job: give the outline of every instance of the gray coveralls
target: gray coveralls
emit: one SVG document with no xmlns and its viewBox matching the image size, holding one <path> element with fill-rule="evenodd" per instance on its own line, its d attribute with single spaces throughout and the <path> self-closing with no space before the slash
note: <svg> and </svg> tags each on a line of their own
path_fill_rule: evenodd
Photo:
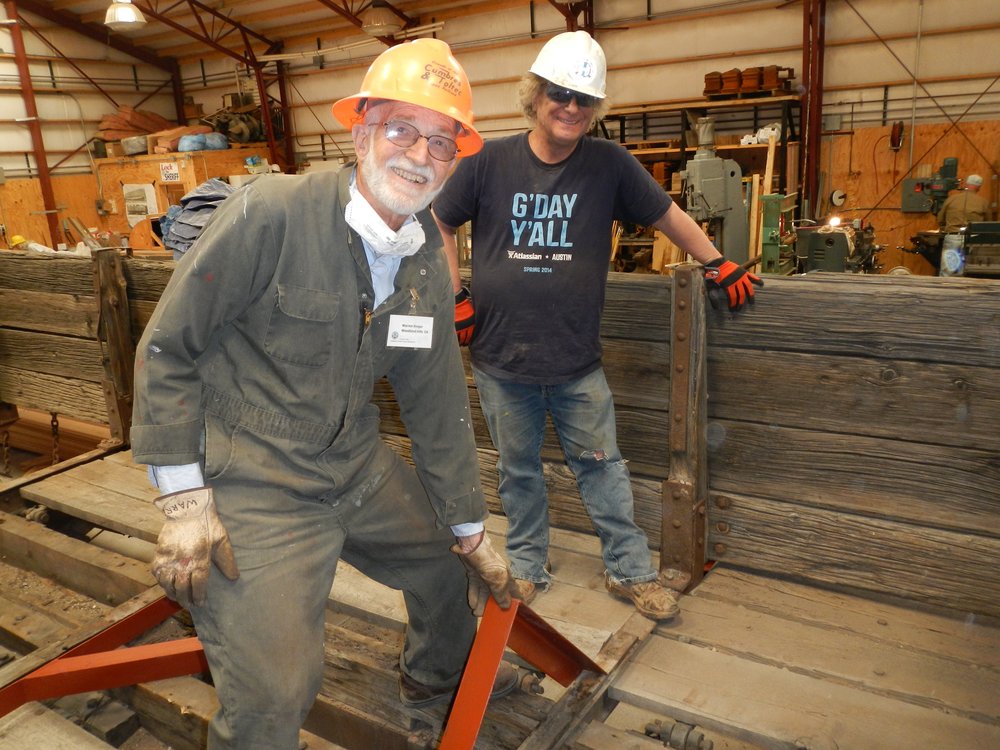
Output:
<svg viewBox="0 0 1000 750">
<path fill-rule="evenodd" d="M 456 686 L 477 626 L 466 599 L 466 570 L 449 548 L 455 539 L 448 526 L 485 519 L 487 512 L 481 489 L 464 372 L 454 331 L 454 305 L 447 265 L 429 212 L 418 216 L 431 241 L 399 266 L 394 294 L 373 312 L 374 293 L 362 242 L 343 220 L 351 165 L 338 174 L 268 175 L 239 190 L 216 210 L 195 248 L 183 257 L 137 347 L 132 445 L 135 461 L 158 466 L 201 462 L 233 544 L 241 578 L 231 583 L 213 566 L 206 605 L 191 610 L 222 704 L 210 727 L 209 748 L 295 750 L 301 724 L 323 682 L 324 610 L 339 557 L 378 581 L 403 591 L 409 620 L 400 667 L 415 680 L 431 686 Z M 391 383 L 411 440 L 415 471 L 380 440 L 378 408 L 372 403 L 373 383 L 384 375 Z M 429 350 L 387 347 L 390 315 L 432 316 L 433 336 Z"/>
</svg>

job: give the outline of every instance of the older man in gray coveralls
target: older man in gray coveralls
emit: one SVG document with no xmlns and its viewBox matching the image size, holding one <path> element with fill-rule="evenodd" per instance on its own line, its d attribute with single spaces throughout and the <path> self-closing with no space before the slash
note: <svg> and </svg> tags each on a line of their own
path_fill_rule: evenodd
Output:
<svg viewBox="0 0 1000 750">
<path fill-rule="evenodd" d="M 481 490 L 464 373 L 454 331 L 453 291 L 435 225 L 425 209 L 458 159 L 482 148 L 473 124 L 468 79 L 445 43 L 422 39 L 388 49 L 371 66 L 359 93 L 334 104 L 334 115 L 351 130 L 359 162 L 335 173 L 260 177 L 220 204 L 194 248 L 180 262 L 138 346 L 132 447 L 136 461 L 149 464 L 166 518 L 152 569 L 170 597 L 190 608 L 222 705 L 210 725 L 209 748 L 297 750 L 300 727 L 322 683 L 325 602 L 341 557 L 374 579 L 404 592 L 409 622 L 400 661 L 400 701 L 419 708 L 451 699 L 477 628 L 470 600 L 486 591 L 507 607 L 512 586 L 506 563 L 492 548 L 482 529 L 487 510 Z M 412 442 L 413 469 L 381 441 L 372 384 L 387 375 Z M 496 675 L 495 696 L 512 690 L 517 674 L 505 664 Z"/>
</svg>

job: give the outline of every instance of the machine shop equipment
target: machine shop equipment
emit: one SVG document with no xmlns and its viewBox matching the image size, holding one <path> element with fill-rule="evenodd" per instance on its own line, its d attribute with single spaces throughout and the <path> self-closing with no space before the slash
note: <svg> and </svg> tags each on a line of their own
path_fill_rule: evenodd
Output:
<svg viewBox="0 0 1000 750">
<path fill-rule="evenodd" d="M 681 174 L 684 184 L 683 191 L 687 213 L 697 222 L 708 222 L 710 234 L 715 237 L 716 246 L 726 259 L 742 264 L 748 261 L 748 249 L 749 239 L 746 210 L 742 192 L 742 170 L 734 160 L 721 158 L 716 155 L 714 139 L 714 118 L 702 117 L 697 120 L 696 127 L 698 146 L 694 157 L 687 162 Z"/>
<path fill-rule="evenodd" d="M 761 210 L 761 269 L 762 273 L 790 275 L 796 271 L 795 238 L 793 216 L 796 206 L 796 195 L 769 194 L 760 196 Z"/>
<path fill-rule="evenodd" d="M 795 253 L 799 271 L 805 273 L 812 271 L 825 271 L 859 273 L 876 273 L 881 269 L 878 254 L 883 248 L 875 242 L 875 233 L 871 224 L 863 225 L 859 219 L 847 226 L 833 226 L 829 225 L 802 227 L 796 228 Z"/>
<path fill-rule="evenodd" d="M 931 178 L 907 178 L 902 181 L 902 188 L 901 211 L 905 213 L 916 213 L 937 212 L 950 192 L 958 187 L 960 182 L 957 176 L 958 170 L 958 159 L 953 157 L 945 158 L 939 170 Z"/>
<path fill-rule="evenodd" d="M 900 248 L 905 252 L 922 255 L 941 276 L 961 276 L 991 278 L 1000 278 L 1000 222 L 972 222 L 960 233 L 946 234 L 936 230 L 919 232 L 910 238 L 911 248 Z"/>
</svg>

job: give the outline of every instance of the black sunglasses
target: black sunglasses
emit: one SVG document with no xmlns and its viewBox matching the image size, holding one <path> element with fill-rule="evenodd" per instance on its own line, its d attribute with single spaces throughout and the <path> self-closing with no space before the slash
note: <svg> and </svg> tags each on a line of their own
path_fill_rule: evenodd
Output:
<svg viewBox="0 0 1000 750">
<path fill-rule="evenodd" d="M 592 108 L 596 106 L 600 100 L 596 97 L 580 93 L 568 88 L 560 87 L 551 83 L 546 86 L 545 95 L 552 101 L 561 105 L 565 105 L 575 98 L 578 106 L 581 108 Z"/>
</svg>

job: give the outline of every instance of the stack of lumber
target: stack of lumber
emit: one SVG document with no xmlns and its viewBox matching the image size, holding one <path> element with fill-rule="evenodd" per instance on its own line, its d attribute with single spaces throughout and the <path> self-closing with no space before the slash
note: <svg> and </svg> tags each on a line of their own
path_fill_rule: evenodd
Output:
<svg viewBox="0 0 1000 750">
<path fill-rule="evenodd" d="M 111 142 L 131 137 L 148 135 L 177 127 L 174 123 L 155 113 L 147 110 L 137 110 L 129 106 L 124 105 L 119 107 L 117 112 L 104 116 L 99 125 L 97 136 L 100 140 Z"/>
</svg>

